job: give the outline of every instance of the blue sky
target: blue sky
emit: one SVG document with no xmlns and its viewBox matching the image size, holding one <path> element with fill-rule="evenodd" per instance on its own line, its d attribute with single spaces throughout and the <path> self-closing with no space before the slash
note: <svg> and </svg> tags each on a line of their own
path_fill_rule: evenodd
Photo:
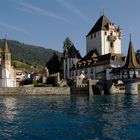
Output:
<svg viewBox="0 0 140 140">
<path fill-rule="evenodd" d="M 140 39 L 140 15 L 139 17 L 140 9 L 140 0 L 81 0 L 0 0 L 1 4 L 0 5 L 0 38 L 4 38 L 6 33 L 8 39 L 18 40 L 25 43 L 43 46 L 43 47 L 50 48 L 61 51 L 63 50 L 63 42 L 66 37 L 70 37 L 74 44 L 76 48 L 80 51 L 83 56 L 86 52 L 86 35 L 93 26 L 100 16 L 100 11 L 104 10 L 104 14 L 112 21 L 118 25 L 123 29 L 122 52 L 126 54 L 128 46 L 129 41 L 129 37 L 130 31 L 132 34 L 132 39 L 135 50 L 139 49 Z"/>
</svg>

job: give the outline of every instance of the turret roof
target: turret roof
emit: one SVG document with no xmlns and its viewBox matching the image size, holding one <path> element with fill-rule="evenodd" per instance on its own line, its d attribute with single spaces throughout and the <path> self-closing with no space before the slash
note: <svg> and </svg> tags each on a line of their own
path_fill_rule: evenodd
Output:
<svg viewBox="0 0 140 140">
<path fill-rule="evenodd" d="M 130 69 L 133 68 L 131 69 L 136 68 L 140 68 L 140 66 L 137 61 L 136 58 L 133 46 L 131 41 L 130 39 L 129 46 L 126 62 L 125 64 L 122 68 L 122 69 L 125 68 Z"/>
<path fill-rule="evenodd" d="M 108 26 L 106 26 L 110 23 L 112 23 L 106 16 L 102 15 L 98 20 L 90 31 L 87 35 L 88 36 L 96 32 L 104 29 L 108 29 Z"/>
<path fill-rule="evenodd" d="M 4 39 L 3 46 L 2 47 L 4 52 L 6 53 L 10 53 L 7 41 L 8 40 Z"/>
<path fill-rule="evenodd" d="M 7 41 L 5 38 L 3 44 L 2 48 L 5 53 L 10 53 Z"/>
</svg>

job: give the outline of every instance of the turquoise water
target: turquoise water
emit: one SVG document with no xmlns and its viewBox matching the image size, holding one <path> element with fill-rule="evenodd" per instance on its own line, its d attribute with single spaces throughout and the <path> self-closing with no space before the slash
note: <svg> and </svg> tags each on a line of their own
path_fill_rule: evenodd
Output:
<svg viewBox="0 0 140 140">
<path fill-rule="evenodd" d="M 131 96 L 119 95 L 117 96 L 94 96 L 90 97 L 74 96 L 47 96 L 35 97 L 31 96 L 21 97 L 0 97 L 0 140 L 140 140 L 140 96 Z"/>
</svg>

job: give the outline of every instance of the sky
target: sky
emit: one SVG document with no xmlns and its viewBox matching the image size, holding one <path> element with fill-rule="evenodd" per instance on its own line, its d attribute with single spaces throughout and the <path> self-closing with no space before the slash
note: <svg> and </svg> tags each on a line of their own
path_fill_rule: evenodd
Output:
<svg viewBox="0 0 140 140">
<path fill-rule="evenodd" d="M 126 55 L 130 36 L 130 32 L 132 35 L 132 42 L 135 50 L 140 49 L 140 17 L 139 12 L 140 14 L 140 0 L 0 0 L 0 38 L 5 38 L 12 40 L 17 40 L 27 44 L 38 45 L 46 48 L 50 48 L 62 52 L 63 50 L 63 43 L 67 36 L 71 39 L 75 46 L 80 52 L 83 57 L 86 53 L 86 35 L 94 25 L 99 18 L 103 13 L 104 10 L 104 15 L 108 17 L 114 23 L 122 28 L 122 36 L 123 34 L 122 43 L 122 54 Z"/>
</svg>

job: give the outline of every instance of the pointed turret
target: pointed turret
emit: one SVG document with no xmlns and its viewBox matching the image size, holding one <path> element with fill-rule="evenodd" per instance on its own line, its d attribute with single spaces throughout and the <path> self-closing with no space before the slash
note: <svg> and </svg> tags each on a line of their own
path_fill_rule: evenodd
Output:
<svg viewBox="0 0 140 140">
<path fill-rule="evenodd" d="M 11 54 L 9 50 L 8 43 L 6 39 L 4 39 L 2 49 L 3 53 L 2 51 L 2 64 L 6 66 L 11 66 Z"/>
<path fill-rule="evenodd" d="M 133 46 L 131 41 L 131 37 L 130 39 L 128 51 L 126 62 L 124 66 L 122 67 L 125 68 L 131 69 L 136 68 L 140 68 L 140 66 L 137 61 L 136 58 Z"/>
<path fill-rule="evenodd" d="M 3 51 L 6 53 L 10 53 L 7 41 L 8 40 L 4 39 L 3 46 Z"/>
</svg>

